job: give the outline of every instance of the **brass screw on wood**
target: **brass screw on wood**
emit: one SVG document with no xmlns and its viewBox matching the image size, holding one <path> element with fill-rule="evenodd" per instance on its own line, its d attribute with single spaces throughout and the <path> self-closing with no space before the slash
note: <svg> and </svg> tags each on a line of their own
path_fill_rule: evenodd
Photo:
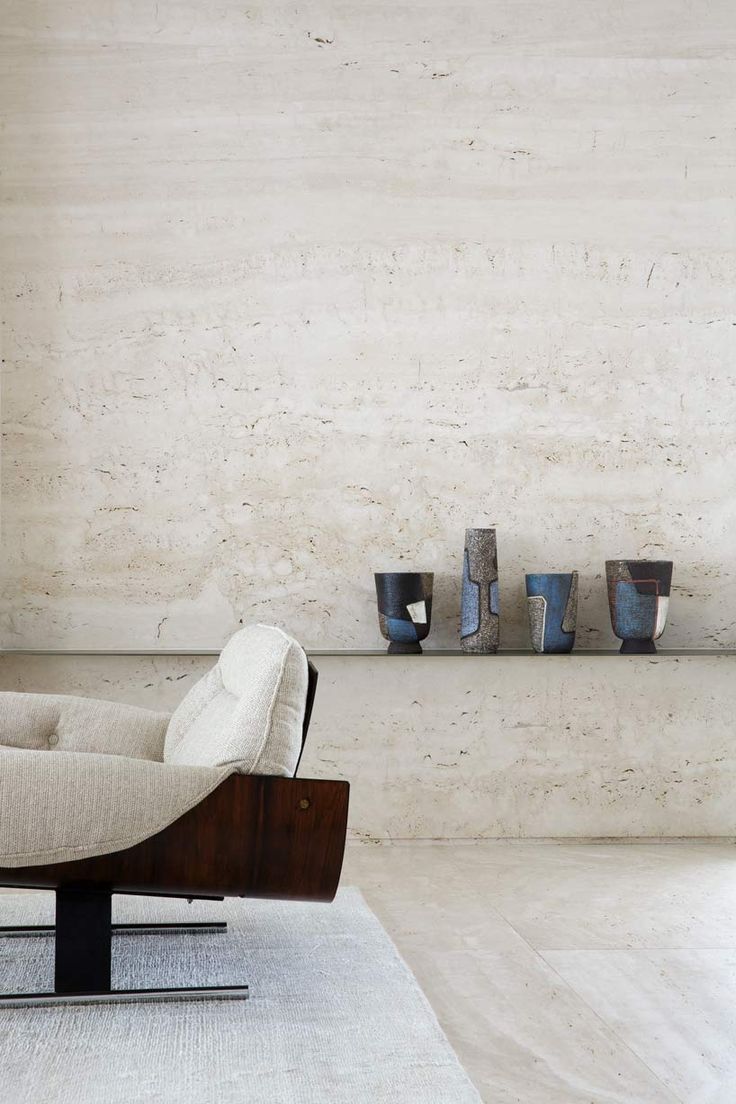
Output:
<svg viewBox="0 0 736 1104">
<path fill-rule="evenodd" d="M 301 798 L 298 804 L 300 809 L 305 810 L 309 808 L 311 803 L 309 799 L 305 798 Z"/>
</svg>

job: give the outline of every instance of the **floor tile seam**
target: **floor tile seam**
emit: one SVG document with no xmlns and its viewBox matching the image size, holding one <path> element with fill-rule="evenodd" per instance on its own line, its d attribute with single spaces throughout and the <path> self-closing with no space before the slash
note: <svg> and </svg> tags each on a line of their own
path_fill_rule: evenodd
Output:
<svg viewBox="0 0 736 1104">
<path fill-rule="evenodd" d="M 634 1060 L 638 1064 L 650 1074 L 663 1091 L 670 1099 L 673 1104 L 690 1104 L 685 1099 L 674 1093 L 672 1089 L 664 1083 L 656 1072 L 631 1046 L 619 1033 L 560 973 L 552 963 L 548 962 L 545 958 L 507 918 L 503 917 L 533 954 L 546 968 L 552 972 L 564 991 L 571 995 L 584 1006 L 587 1011 L 602 1028 L 606 1036 L 617 1042 Z"/>
</svg>

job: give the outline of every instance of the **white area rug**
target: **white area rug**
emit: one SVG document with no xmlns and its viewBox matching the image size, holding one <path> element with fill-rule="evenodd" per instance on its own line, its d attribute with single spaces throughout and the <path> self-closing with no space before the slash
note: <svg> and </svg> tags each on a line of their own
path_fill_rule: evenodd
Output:
<svg viewBox="0 0 736 1104">
<path fill-rule="evenodd" d="M 248 901 L 184 902 L 128 897 L 114 897 L 114 920 L 228 920 L 227 934 L 122 934 L 113 937 L 113 986 L 118 987 L 249 983 L 250 1000 L 131 1005 L 104 1005 L 0 1009 L 0 1097 L 4 1104 L 135 1104 L 142 1101 L 164 1104 L 381 1104 L 478 1104 L 480 1099 L 457 1060 L 419 986 L 357 889 L 344 889 L 332 905 Z M 35 991 L 53 988 L 53 938 L 0 939 L 0 990 Z M 0 924 L 53 923 L 53 895 L 36 893 L 0 895 Z"/>
</svg>

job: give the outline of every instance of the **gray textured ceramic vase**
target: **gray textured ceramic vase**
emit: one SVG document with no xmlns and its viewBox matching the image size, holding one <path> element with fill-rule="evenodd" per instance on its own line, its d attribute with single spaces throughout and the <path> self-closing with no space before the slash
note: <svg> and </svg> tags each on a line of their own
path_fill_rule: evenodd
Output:
<svg viewBox="0 0 736 1104">
<path fill-rule="evenodd" d="M 462 650 L 468 653 L 483 654 L 494 654 L 499 648 L 499 604 L 496 529 L 471 528 L 466 530 L 464 556 L 461 608 L 461 624 L 460 633 Z"/>
</svg>

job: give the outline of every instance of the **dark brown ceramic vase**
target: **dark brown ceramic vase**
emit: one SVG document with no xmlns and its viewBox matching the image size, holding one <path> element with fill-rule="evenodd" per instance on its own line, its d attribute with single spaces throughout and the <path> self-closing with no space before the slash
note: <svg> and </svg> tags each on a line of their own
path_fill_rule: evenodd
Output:
<svg viewBox="0 0 736 1104">
<path fill-rule="evenodd" d="M 433 572 L 387 572 L 375 574 L 379 623 L 382 634 L 389 641 L 388 654 L 421 654 L 422 649 L 420 641 L 426 638 L 430 630 L 433 586 Z"/>
<path fill-rule="evenodd" d="M 654 642 L 662 635 L 665 627 L 668 609 L 673 567 L 672 561 L 656 561 L 619 559 L 606 561 L 606 572 L 610 615 L 613 631 L 623 642 L 619 651 L 624 654 L 655 653 L 657 649 Z"/>
</svg>

